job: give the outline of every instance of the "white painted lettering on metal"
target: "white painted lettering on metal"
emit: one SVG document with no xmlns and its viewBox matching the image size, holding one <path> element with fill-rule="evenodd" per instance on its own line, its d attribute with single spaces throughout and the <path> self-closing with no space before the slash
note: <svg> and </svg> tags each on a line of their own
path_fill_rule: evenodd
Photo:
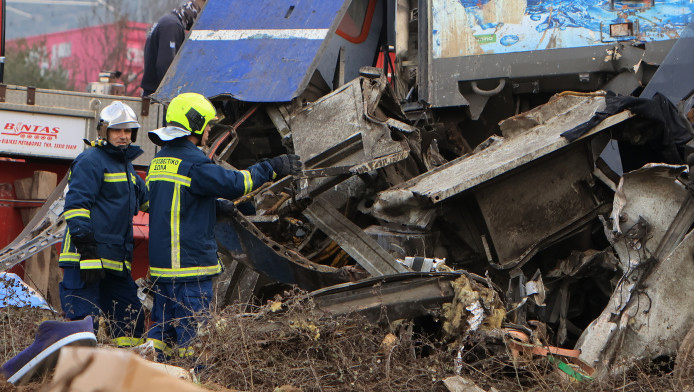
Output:
<svg viewBox="0 0 694 392">
<path fill-rule="evenodd" d="M 196 30 L 192 31 L 188 39 L 198 41 L 220 40 L 225 41 L 259 39 L 294 39 L 323 40 L 327 35 L 330 29 L 255 29 L 251 30 Z"/>
</svg>

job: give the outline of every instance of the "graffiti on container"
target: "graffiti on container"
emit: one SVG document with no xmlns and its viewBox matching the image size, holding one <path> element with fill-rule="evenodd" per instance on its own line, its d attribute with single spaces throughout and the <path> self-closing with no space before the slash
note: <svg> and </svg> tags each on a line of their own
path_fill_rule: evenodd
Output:
<svg viewBox="0 0 694 392">
<path fill-rule="evenodd" d="M 677 39 L 681 30 L 692 20 L 694 13 L 694 2 L 687 0 L 645 0 L 639 1 L 605 0 L 431 0 L 433 57 L 441 58 L 485 54 L 507 53 L 562 48 L 573 48 L 600 45 L 620 41 L 644 42 Z"/>
</svg>

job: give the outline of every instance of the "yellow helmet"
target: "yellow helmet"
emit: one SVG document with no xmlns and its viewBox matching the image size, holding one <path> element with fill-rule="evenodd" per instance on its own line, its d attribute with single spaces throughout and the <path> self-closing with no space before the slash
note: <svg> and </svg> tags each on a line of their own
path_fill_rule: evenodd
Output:
<svg viewBox="0 0 694 392">
<path fill-rule="evenodd" d="M 167 109 L 166 118 L 167 124 L 177 126 L 186 130 L 196 135 L 201 136 L 210 121 L 216 117 L 216 110 L 210 101 L 202 95 L 197 93 L 184 93 L 175 97 L 170 103 Z"/>
</svg>

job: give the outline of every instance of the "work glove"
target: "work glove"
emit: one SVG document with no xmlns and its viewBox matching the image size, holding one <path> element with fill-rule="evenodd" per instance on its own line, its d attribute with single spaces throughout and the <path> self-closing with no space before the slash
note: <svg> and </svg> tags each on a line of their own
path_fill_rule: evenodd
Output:
<svg viewBox="0 0 694 392">
<path fill-rule="evenodd" d="M 77 251 L 80 255 L 80 278 L 88 285 L 98 282 L 105 277 L 105 272 L 100 258 L 98 255 L 97 245 L 92 235 L 84 237 L 76 237 L 72 239 Z"/>
<path fill-rule="evenodd" d="M 238 210 L 233 202 L 225 199 L 218 198 L 216 201 L 216 210 L 217 214 L 226 215 L 236 216 Z"/>
<path fill-rule="evenodd" d="M 292 154 L 284 154 L 279 156 L 269 159 L 269 163 L 270 163 L 274 171 L 278 177 L 283 177 L 287 175 L 295 175 L 301 173 L 302 164 L 298 155 Z"/>
</svg>

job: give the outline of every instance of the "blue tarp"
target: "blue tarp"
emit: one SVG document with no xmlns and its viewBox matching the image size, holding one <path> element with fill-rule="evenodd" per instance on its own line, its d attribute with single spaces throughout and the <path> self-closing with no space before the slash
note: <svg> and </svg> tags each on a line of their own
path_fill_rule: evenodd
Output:
<svg viewBox="0 0 694 392">
<path fill-rule="evenodd" d="M 281 2 L 274 0 L 209 0 L 200 15 L 194 27 L 173 62 L 154 96 L 156 100 L 167 102 L 182 92 L 198 92 L 210 98 L 221 96 L 230 96 L 236 99 L 249 102 L 288 102 L 304 90 L 317 66 L 321 55 L 350 2 L 343 0 L 302 0 L 291 2 Z"/>
<path fill-rule="evenodd" d="M 22 307 L 27 307 L 27 306 L 44 309 L 51 310 L 50 306 L 44 298 L 40 294 L 30 287 L 17 275 L 13 273 L 8 273 L 2 272 L 0 275 L 0 308 L 9 306 Z"/>
</svg>

